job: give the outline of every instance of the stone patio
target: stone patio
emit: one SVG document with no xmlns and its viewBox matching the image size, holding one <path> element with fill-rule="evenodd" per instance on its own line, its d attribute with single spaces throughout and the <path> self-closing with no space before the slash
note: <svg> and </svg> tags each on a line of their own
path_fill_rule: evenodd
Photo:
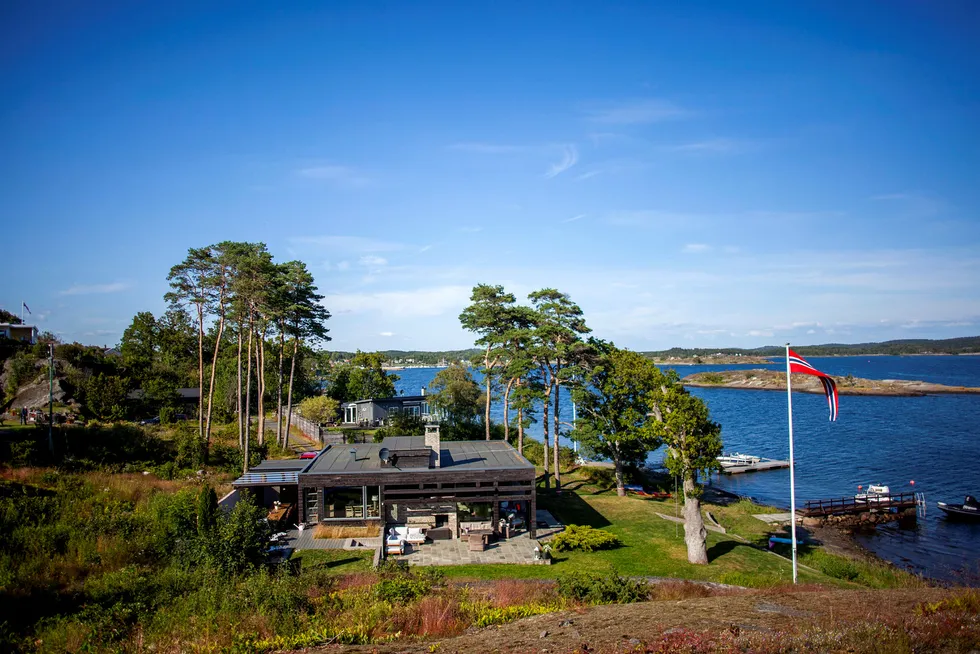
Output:
<svg viewBox="0 0 980 654">
<path fill-rule="evenodd" d="M 537 540 L 531 539 L 529 533 L 525 532 L 507 539 L 500 539 L 487 545 L 485 551 L 470 551 L 468 541 L 463 539 L 428 541 L 422 545 L 406 545 L 406 554 L 388 557 L 395 560 L 405 561 L 410 565 L 451 565 L 508 563 L 513 564 L 538 564 L 542 562 L 534 560 L 534 550 L 538 542 L 549 538 L 565 528 L 547 510 L 537 510 Z"/>
</svg>

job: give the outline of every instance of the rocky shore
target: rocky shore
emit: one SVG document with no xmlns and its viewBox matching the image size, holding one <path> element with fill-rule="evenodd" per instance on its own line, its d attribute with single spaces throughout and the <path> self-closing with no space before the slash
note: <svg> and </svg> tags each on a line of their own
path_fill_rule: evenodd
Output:
<svg viewBox="0 0 980 654">
<path fill-rule="evenodd" d="M 840 395 L 897 396 L 911 397 L 935 394 L 980 394 L 980 387 L 949 386 L 921 381 L 903 380 L 874 380 L 848 376 L 835 378 Z M 731 370 L 704 372 L 688 375 L 682 379 L 683 385 L 693 387 L 714 387 L 739 389 L 785 391 L 786 387 L 786 376 L 784 371 L 757 369 L 748 370 Z M 823 386 L 817 377 L 801 374 L 793 374 L 792 379 L 793 391 L 824 394 Z"/>
</svg>

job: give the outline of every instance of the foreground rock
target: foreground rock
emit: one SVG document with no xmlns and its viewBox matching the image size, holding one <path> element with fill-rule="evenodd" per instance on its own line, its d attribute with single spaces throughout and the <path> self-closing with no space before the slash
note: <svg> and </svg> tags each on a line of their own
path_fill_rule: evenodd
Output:
<svg viewBox="0 0 980 654">
<path fill-rule="evenodd" d="M 920 381 L 898 380 L 873 380 L 848 376 L 846 377 L 834 377 L 841 395 L 900 396 L 923 396 L 931 394 L 980 394 L 980 387 L 949 386 Z M 786 376 L 784 371 L 760 369 L 703 372 L 689 375 L 682 379 L 683 385 L 693 387 L 714 387 L 757 390 L 786 390 Z M 791 378 L 794 391 L 824 394 L 823 387 L 818 378 L 809 375 L 795 374 Z"/>
<path fill-rule="evenodd" d="M 791 590 L 738 592 L 734 595 L 601 606 L 537 616 L 496 627 L 471 630 L 464 635 L 432 642 L 399 642 L 381 645 L 354 647 L 331 646 L 305 651 L 328 652 L 443 653 L 458 652 L 558 652 L 779 651 L 968 651 L 977 645 L 980 623 L 972 604 L 959 611 L 923 617 L 923 608 L 955 595 L 955 591 L 930 588 L 871 591 L 830 591 L 809 586 Z"/>
</svg>

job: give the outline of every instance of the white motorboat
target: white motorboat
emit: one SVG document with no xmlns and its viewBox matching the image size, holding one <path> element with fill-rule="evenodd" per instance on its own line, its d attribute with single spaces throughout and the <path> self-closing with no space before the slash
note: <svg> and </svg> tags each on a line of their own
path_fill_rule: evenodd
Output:
<svg viewBox="0 0 980 654">
<path fill-rule="evenodd" d="M 724 455 L 716 457 L 723 469 L 743 467 L 749 466 L 760 463 L 761 457 L 750 455 L 741 454 L 736 452 L 731 454 Z"/>
<path fill-rule="evenodd" d="M 874 484 L 868 486 L 866 492 L 859 493 L 854 496 L 856 501 L 879 502 L 888 501 L 890 498 L 890 488 L 886 485 L 872 485 Z"/>
</svg>

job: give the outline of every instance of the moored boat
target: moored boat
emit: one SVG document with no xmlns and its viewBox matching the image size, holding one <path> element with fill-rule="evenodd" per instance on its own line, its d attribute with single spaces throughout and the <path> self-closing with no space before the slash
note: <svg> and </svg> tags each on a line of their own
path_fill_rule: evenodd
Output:
<svg viewBox="0 0 980 654">
<path fill-rule="evenodd" d="M 937 503 L 940 510 L 944 511 L 947 517 L 953 519 L 980 520 L 980 505 L 974 497 L 968 495 L 962 504 L 949 504 L 942 502 Z"/>
<path fill-rule="evenodd" d="M 751 455 L 747 455 L 735 452 L 735 453 L 716 457 L 723 469 L 749 466 L 760 463 L 761 457 Z"/>
</svg>

